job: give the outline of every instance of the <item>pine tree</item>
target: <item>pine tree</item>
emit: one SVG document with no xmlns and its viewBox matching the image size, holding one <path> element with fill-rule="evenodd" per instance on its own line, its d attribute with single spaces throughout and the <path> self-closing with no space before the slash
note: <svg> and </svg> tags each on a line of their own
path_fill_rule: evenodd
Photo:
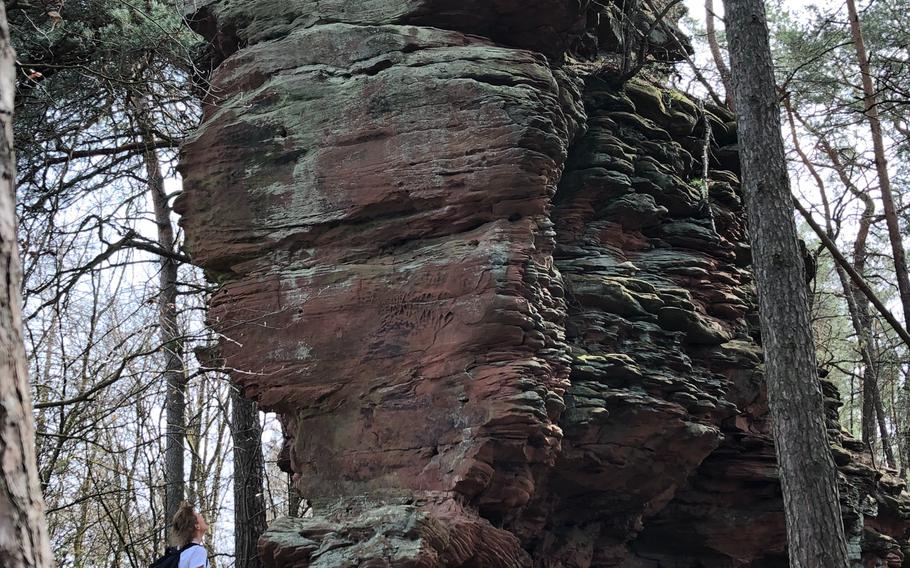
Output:
<svg viewBox="0 0 910 568">
<path fill-rule="evenodd" d="M 840 510 L 836 471 L 828 443 L 824 419 L 823 398 L 817 375 L 816 355 L 810 322 L 803 258 L 798 241 L 781 130 L 779 108 L 763 0 L 725 0 L 725 5 L 735 105 L 739 113 L 738 120 L 743 180 L 759 306 L 769 403 L 784 501 L 791 566 L 795 568 L 844 568 L 848 566 L 845 536 Z"/>
<path fill-rule="evenodd" d="M 7 568 L 49 568 L 52 562 L 44 516 L 44 507 L 37 474 L 32 413 L 23 342 L 20 291 L 21 271 L 17 243 L 14 188 L 15 172 L 12 123 L 15 79 L 14 63 L 15 55 L 10 43 L 4 3 L 0 1 L 0 125 L 2 132 L 0 143 L 0 279 L 4 283 L 0 290 L 0 566 Z"/>
</svg>

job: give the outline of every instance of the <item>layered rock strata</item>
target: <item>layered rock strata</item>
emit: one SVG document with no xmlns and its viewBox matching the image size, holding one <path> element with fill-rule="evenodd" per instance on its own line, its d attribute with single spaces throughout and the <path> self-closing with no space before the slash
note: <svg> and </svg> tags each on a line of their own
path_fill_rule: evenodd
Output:
<svg viewBox="0 0 910 568">
<path fill-rule="evenodd" d="M 221 354 L 235 381 L 286 424 L 288 464 L 300 492 L 315 505 L 312 518 L 280 520 L 263 536 L 260 549 L 265 566 L 565 567 L 610 566 L 671 567 L 786 566 L 782 509 L 762 387 L 760 349 L 756 331 L 732 117 L 641 81 L 619 87 L 604 68 L 593 74 L 572 63 L 617 48 L 621 27 L 616 5 L 578 1 L 310 0 L 196 1 L 194 23 L 210 42 L 215 63 L 203 124 L 182 151 L 185 191 L 177 203 L 191 255 L 220 286 L 210 305 L 210 323 L 222 338 Z M 842 492 L 856 562 L 900 564 L 908 511 L 901 485 L 868 465 L 856 444 L 832 428 L 835 453 L 844 473 Z M 671 58 L 685 46 L 669 27 L 650 26 L 647 13 L 633 15 L 651 35 L 651 51 Z M 713 133 L 709 181 L 701 178 L 705 123 Z"/>
</svg>

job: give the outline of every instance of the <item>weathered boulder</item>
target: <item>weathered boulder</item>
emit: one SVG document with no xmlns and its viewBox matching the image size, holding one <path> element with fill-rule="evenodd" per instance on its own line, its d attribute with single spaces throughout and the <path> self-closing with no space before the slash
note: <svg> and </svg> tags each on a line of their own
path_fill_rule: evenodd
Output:
<svg viewBox="0 0 910 568">
<path fill-rule="evenodd" d="M 193 22 L 212 44 L 215 63 L 202 126 L 181 150 L 185 190 L 176 204 L 192 257 L 220 287 L 210 304 L 209 321 L 222 339 L 219 353 L 237 383 L 265 409 L 280 413 L 286 432 L 286 461 L 300 492 L 315 504 L 314 517 L 277 521 L 260 541 L 265 566 L 537 567 L 786 566 L 783 515 L 766 407 L 736 160 L 732 116 L 641 80 L 622 86 L 572 58 L 616 49 L 618 6 L 584 1 L 308 0 L 210 0 L 192 2 Z M 832 442 L 843 473 L 845 512 L 856 560 L 891 562 L 902 556 L 909 510 L 903 486 L 870 466 L 854 442 L 832 427 Z M 687 48 L 669 27 L 651 26 L 654 52 L 670 60 Z M 715 133 L 709 181 L 700 162 L 706 121 Z"/>
<path fill-rule="evenodd" d="M 225 99 L 186 147 L 184 165 L 190 189 L 179 205 L 193 256 L 225 281 L 210 310 L 212 325 L 231 332 L 222 352 L 230 367 L 250 372 L 238 381 L 265 406 L 287 414 L 292 438 L 291 461 L 306 494 L 325 499 L 384 488 L 454 491 L 493 509 L 513 509 L 525 504 L 536 482 L 534 470 L 553 464 L 562 434 L 556 424 L 569 371 L 563 335 L 563 291 L 552 261 L 553 230 L 547 214 L 568 146 L 580 120 L 580 109 L 564 104 L 575 84 L 554 74 L 540 55 L 433 28 L 329 24 L 305 29 L 238 53 L 220 66 L 211 87 Z"/>
</svg>

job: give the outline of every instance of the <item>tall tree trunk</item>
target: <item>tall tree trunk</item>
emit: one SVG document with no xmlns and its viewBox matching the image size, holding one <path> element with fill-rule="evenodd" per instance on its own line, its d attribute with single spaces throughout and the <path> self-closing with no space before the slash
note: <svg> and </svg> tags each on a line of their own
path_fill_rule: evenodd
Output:
<svg viewBox="0 0 910 568">
<path fill-rule="evenodd" d="M 707 39 L 714 62 L 720 76 L 724 90 L 726 106 L 732 110 L 734 110 L 732 83 L 730 72 L 724 60 L 717 38 L 715 23 L 714 5 L 713 0 L 705 0 L 706 22 L 706 33 Z"/>
<path fill-rule="evenodd" d="M 798 241 L 781 131 L 780 117 L 763 0 L 724 0 L 735 103 L 738 113 L 743 183 L 746 199 L 765 359 L 768 396 L 784 501 L 791 566 L 801 568 L 846 568 L 848 564 L 845 536 L 840 509 L 836 472 L 827 437 L 821 388 L 818 379 L 814 344 L 809 320 L 808 297 L 804 277 L 803 259 Z"/>
<path fill-rule="evenodd" d="M 263 493 L 263 460 L 261 446 L 262 429 L 256 403 L 243 396 L 235 386 L 231 388 L 231 406 L 232 410 L 231 425 L 233 439 L 234 477 L 235 568 L 257 568 L 261 566 L 257 551 L 257 541 L 266 527 L 265 504 Z"/>
<path fill-rule="evenodd" d="M 872 138 L 876 169 L 879 183 L 884 213 L 890 241 L 900 299 L 904 314 L 905 327 L 910 321 L 910 279 L 892 191 L 877 103 L 877 99 L 856 7 L 855 0 L 847 0 L 851 31 L 854 43 L 858 64 L 860 68 L 864 100 L 865 114 L 869 123 Z"/>
<path fill-rule="evenodd" d="M 17 226 L 15 208 L 15 166 L 12 123 L 15 91 L 14 51 L 11 47 L 4 3 L 0 1 L 0 125 L 3 129 L 0 144 L 0 280 L 3 284 L 0 288 L 0 565 L 4 568 L 50 568 L 52 561 L 36 464 L 34 427 L 22 332 L 21 299 L 20 295 L 21 269 L 17 243 Z"/>
<path fill-rule="evenodd" d="M 176 243 L 171 218 L 171 208 L 168 202 L 159 160 L 154 145 L 155 140 L 150 124 L 148 102 L 143 98 L 139 98 L 136 120 L 146 147 L 143 154 L 156 223 L 158 244 L 164 253 L 160 257 L 158 315 L 164 365 L 163 376 L 166 382 L 166 441 L 164 470 L 165 476 L 165 525 L 169 523 L 186 494 L 184 465 L 186 434 L 185 398 L 187 380 L 183 361 L 184 341 L 179 327 L 177 306 L 179 262 L 166 254 L 175 252 Z"/>
</svg>

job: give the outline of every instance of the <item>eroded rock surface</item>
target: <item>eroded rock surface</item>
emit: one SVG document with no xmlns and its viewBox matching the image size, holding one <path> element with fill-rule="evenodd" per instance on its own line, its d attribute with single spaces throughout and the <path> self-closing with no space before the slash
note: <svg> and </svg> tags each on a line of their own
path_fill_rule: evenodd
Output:
<svg viewBox="0 0 910 568">
<path fill-rule="evenodd" d="M 183 149 L 184 192 L 177 205 L 192 256 L 221 287 L 210 305 L 210 323 L 222 337 L 221 354 L 237 383 L 285 423 L 287 459 L 301 493 L 316 505 L 313 518 L 278 520 L 260 542 L 265 566 L 524 567 L 683 567 L 786 566 L 782 507 L 765 404 L 732 116 L 641 80 L 619 87 L 606 71 L 574 63 L 617 47 L 617 5 L 579 1 L 313 0 L 195 1 L 194 22 L 211 42 L 216 63 L 203 125 Z M 858 444 L 836 428 L 836 392 L 830 391 L 832 442 L 843 477 L 842 494 L 854 558 L 866 565 L 901 565 L 909 510 L 902 484 L 871 467 Z M 652 52 L 673 60 L 686 45 L 671 28 L 654 26 Z M 701 160 L 706 120 L 713 133 L 709 181 L 704 180 Z M 651 29 L 647 12 L 633 18 Z"/>
</svg>

